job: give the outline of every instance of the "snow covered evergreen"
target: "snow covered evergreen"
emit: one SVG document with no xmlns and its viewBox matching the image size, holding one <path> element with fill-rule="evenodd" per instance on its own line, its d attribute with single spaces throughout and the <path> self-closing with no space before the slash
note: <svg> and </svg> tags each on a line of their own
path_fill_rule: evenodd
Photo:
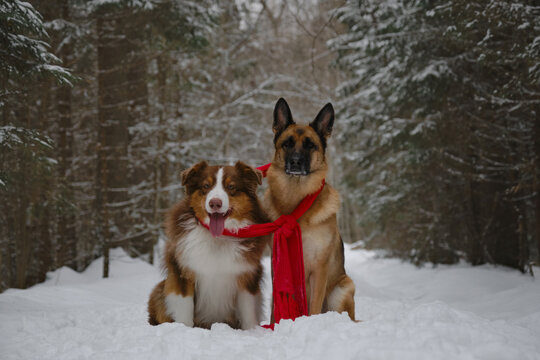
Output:
<svg viewBox="0 0 540 360">
<path fill-rule="evenodd" d="M 463 257 L 475 265 L 486 262 L 506 264 L 526 272 L 531 258 L 536 258 L 540 247 L 538 242 L 540 205 L 538 193 L 540 135 L 538 121 L 540 58 L 540 26 L 538 20 L 540 8 L 527 1 L 511 3 L 502 1 L 452 1 L 441 2 L 350 1 L 338 11 L 338 17 L 349 29 L 328 43 L 339 55 L 337 64 L 351 74 L 350 79 L 339 85 L 341 121 L 337 122 L 340 139 L 340 168 L 347 169 L 342 181 L 358 214 L 357 219 L 370 246 L 387 248 L 393 253 L 418 262 L 454 263 Z"/>
<path fill-rule="evenodd" d="M 121 241 L 132 256 L 145 255 L 160 236 L 163 212 L 183 194 L 177 175 L 192 163 L 203 159 L 226 164 L 240 159 L 256 166 L 270 161 L 272 152 L 271 113 L 277 97 L 287 97 L 298 122 L 309 122 L 321 105 L 331 100 L 337 111 L 334 134 L 329 143 L 330 181 L 341 190 L 343 206 L 339 220 L 345 242 L 363 240 L 368 247 L 381 248 L 414 262 L 455 263 L 463 259 L 473 264 L 496 263 L 528 271 L 540 255 L 540 124 L 538 117 L 540 72 L 539 7 L 528 1 L 361 1 L 206 1 L 100 0 L 85 2 L 70 0 L 37 0 L 29 2 L 5 1 L 0 4 L 0 125 L 2 130 L 0 176 L 1 199 L 0 238 L 0 290 L 14 286 L 25 287 L 43 280 L 46 272 L 66 264 L 80 272 L 108 246 Z"/>
</svg>

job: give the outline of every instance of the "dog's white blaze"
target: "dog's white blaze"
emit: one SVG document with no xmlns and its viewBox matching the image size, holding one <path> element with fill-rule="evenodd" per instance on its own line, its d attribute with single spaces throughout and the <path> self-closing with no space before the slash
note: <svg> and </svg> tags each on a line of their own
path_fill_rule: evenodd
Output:
<svg viewBox="0 0 540 360">
<path fill-rule="evenodd" d="M 170 316 L 177 322 L 185 324 L 186 326 L 193 327 L 194 323 L 194 301 L 193 296 L 185 296 L 173 294 L 168 294 L 165 299 L 165 303 L 168 315 Z"/>
<path fill-rule="evenodd" d="M 261 303 L 260 294 L 261 293 L 254 295 L 245 290 L 241 290 L 238 295 L 237 302 L 237 309 L 242 329 L 246 330 L 247 329 L 253 328 L 259 324 L 260 320 L 260 315 L 258 309 L 261 307 L 257 306 Z"/>
<path fill-rule="evenodd" d="M 226 212 L 229 208 L 229 199 L 227 194 L 223 187 L 223 168 L 220 168 L 217 173 L 216 178 L 216 183 L 212 190 L 207 194 L 205 204 L 206 211 L 209 213 L 213 212 L 209 204 L 211 200 L 216 198 L 221 200 L 222 202 L 221 212 Z"/>
<path fill-rule="evenodd" d="M 222 237 L 214 238 L 208 230 L 200 226 L 195 226 L 178 244 L 179 261 L 195 273 L 197 300 L 195 307 L 195 317 L 200 321 L 205 323 L 222 322 L 234 317 L 238 290 L 237 277 L 242 274 L 254 270 L 253 266 L 246 262 L 243 258 L 243 253 L 247 250 L 241 243 Z"/>
</svg>

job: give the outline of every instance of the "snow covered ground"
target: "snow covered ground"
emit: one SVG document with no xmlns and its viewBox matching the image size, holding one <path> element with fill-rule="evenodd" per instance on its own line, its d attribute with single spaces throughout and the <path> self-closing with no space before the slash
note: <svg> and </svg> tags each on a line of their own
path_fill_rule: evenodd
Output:
<svg viewBox="0 0 540 360">
<path fill-rule="evenodd" d="M 236 359 L 444 359 L 540 359 L 540 281 L 506 268 L 489 266 L 473 267 L 466 265 L 417 268 L 398 260 L 377 258 L 374 252 L 346 249 L 347 270 L 356 284 L 356 311 L 361 323 L 353 323 L 344 315 L 333 313 L 281 322 L 274 332 L 260 328 L 247 331 L 233 330 L 225 325 L 217 324 L 210 330 L 188 328 L 180 324 L 165 324 L 155 327 L 147 324 L 146 302 L 149 292 L 161 277 L 159 269 L 140 260 L 128 258 L 121 250 L 113 251 L 109 279 L 101 279 L 102 259 L 97 260 L 81 275 L 65 267 L 50 274 L 46 282 L 25 290 L 11 289 L 0 295 L 0 359 Z"/>
</svg>

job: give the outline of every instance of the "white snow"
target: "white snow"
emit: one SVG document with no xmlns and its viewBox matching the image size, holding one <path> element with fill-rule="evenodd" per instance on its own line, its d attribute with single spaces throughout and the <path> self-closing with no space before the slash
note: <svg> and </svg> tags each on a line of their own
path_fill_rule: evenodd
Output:
<svg viewBox="0 0 540 360">
<path fill-rule="evenodd" d="M 137 259 L 131 259 L 120 250 L 113 251 L 109 279 L 101 279 L 102 259 L 96 260 L 82 275 L 65 267 L 49 274 L 47 282 L 25 290 L 10 289 L 0 295 L 0 359 L 254 359 L 430 359 L 540 359 L 540 281 L 503 267 L 462 265 L 418 268 L 395 259 L 381 259 L 373 252 L 346 247 L 347 270 L 356 284 L 356 314 L 363 322 L 353 323 L 344 315 L 332 313 L 282 322 L 272 331 L 259 328 L 246 331 L 234 330 L 223 324 L 214 325 L 211 330 L 189 328 L 181 324 L 165 324 L 155 327 L 147 324 L 146 302 L 151 289 L 162 278 L 159 269 Z M 268 271 L 265 289 L 269 289 Z"/>
</svg>

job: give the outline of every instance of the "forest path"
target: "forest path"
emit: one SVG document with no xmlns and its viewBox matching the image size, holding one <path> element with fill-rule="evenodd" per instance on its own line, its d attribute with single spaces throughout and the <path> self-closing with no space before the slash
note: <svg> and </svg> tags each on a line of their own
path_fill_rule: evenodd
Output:
<svg viewBox="0 0 540 360">
<path fill-rule="evenodd" d="M 49 274 L 46 282 L 25 290 L 10 289 L 0 295 L 0 358 L 5 359 L 313 359 L 521 359 L 540 359 L 540 281 L 506 268 L 489 266 L 473 267 L 465 265 L 418 268 L 395 259 L 380 259 L 371 251 L 346 248 L 347 269 L 356 284 L 356 311 L 361 323 L 352 323 L 347 316 L 334 313 L 282 322 L 274 332 L 260 328 L 247 331 L 236 331 L 223 324 L 214 325 L 213 330 L 191 329 L 179 324 L 165 324 L 155 327 L 147 325 L 146 303 L 149 292 L 161 277 L 159 267 L 128 257 L 119 248 L 113 251 L 109 279 L 101 279 L 102 259 L 98 259 L 81 275 L 65 267 Z M 268 270 L 265 289 L 269 289 Z"/>
</svg>

